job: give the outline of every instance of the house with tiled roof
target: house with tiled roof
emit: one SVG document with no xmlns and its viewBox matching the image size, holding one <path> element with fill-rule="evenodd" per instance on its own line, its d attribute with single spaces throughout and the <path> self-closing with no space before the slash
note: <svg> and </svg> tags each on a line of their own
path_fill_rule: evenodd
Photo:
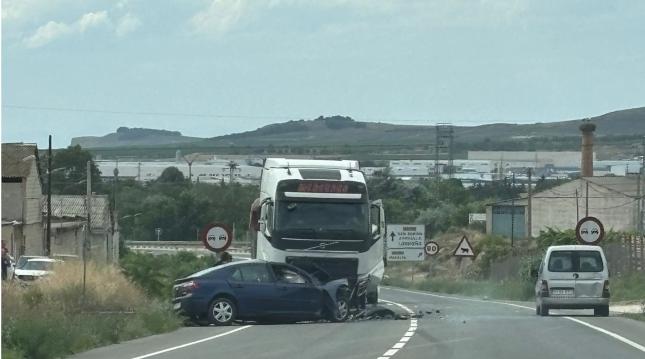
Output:
<svg viewBox="0 0 645 359">
<path fill-rule="evenodd" d="M 88 215 L 87 196 L 81 195 L 52 195 L 51 204 L 52 218 L 51 222 L 52 230 L 51 246 L 52 256 L 83 259 L 83 244 L 87 242 L 87 250 L 86 254 L 90 260 L 105 263 L 113 263 L 118 262 L 118 236 L 114 232 L 115 225 L 111 210 L 108 196 L 93 194 L 90 202 L 89 223 L 88 227 Z M 47 204 L 45 199 L 42 206 L 43 217 L 47 216 Z"/>
</svg>

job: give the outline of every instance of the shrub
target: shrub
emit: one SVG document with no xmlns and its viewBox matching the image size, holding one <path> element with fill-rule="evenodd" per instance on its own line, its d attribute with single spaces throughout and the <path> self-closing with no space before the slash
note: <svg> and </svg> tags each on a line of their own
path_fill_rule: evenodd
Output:
<svg viewBox="0 0 645 359">
<path fill-rule="evenodd" d="M 170 299 L 172 286 L 175 280 L 204 269 L 211 267 L 215 264 L 215 257 L 198 257 L 191 252 L 181 251 L 174 255 L 160 255 L 156 256 L 151 254 L 129 252 L 120 260 L 124 275 L 149 295 L 156 298 L 166 300 Z"/>
</svg>

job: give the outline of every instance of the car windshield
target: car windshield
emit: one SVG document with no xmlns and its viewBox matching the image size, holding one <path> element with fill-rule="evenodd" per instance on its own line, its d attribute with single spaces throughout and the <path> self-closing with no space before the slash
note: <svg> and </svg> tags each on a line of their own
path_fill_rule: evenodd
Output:
<svg viewBox="0 0 645 359">
<path fill-rule="evenodd" d="M 364 203 L 304 202 L 280 200 L 277 205 L 276 224 L 276 229 L 284 232 L 288 234 L 298 235 L 334 233 L 342 233 L 337 238 L 341 239 L 348 238 L 352 238 L 351 235 L 362 234 L 367 232 L 368 226 L 368 206 Z"/>
<path fill-rule="evenodd" d="M 27 270 L 46 271 L 50 271 L 53 267 L 53 262 L 45 261 L 30 260 L 26 262 L 26 264 L 20 269 Z"/>
</svg>

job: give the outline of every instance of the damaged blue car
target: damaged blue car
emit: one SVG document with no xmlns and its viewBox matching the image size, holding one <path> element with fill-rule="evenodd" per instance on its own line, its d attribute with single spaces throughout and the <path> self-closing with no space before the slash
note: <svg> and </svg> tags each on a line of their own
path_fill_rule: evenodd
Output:
<svg viewBox="0 0 645 359">
<path fill-rule="evenodd" d="M 195 323 L 202 324 L 229 325 L 235 321 L 301 321 L 325 319 L 335 322 L 344 322 L 350 314 L 349 302 L 351 295 L 347 279 L 337 279 L 324 283 L 319 279 L 297 267 L 283 263 L 276 263 L 256 260 L 231 263 L 207 269 L 177 280 L 173 288 L 173 305 L 175 310 Z"/>
</svg>

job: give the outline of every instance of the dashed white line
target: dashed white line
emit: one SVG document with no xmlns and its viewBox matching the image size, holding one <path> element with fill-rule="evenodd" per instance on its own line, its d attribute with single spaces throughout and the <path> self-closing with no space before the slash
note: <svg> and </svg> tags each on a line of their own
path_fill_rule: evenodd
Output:
<svg viewBox="0 0 645 359">
<path fill-rule="evenodd" d="M 410 318 L 410 325 L 403 337 L 381 356 L 376 359 L 389 359 L 396 354 L 399 350 L 403 348 L 414 334 L 418 324 L 416 319 Z M 394 302 L 385 300 L 380 300 L 383 302 L 399 306 L 403 309 L 409 314 L 413 314 L 414 313 L 411 309 L 406 306 L 399 303 Z"/>
<path fill-rule="evenodd" d="M 147 358 L 179 349 L 218 338 L 235 333 L 236 332 L 241 331 L 253 326 L 251 325 L 247 325 L 223 333 L 195 341 L 183 344 L 178 346 L 168 348 L 140 356 L 138 356 L 131 359 L 142 359 Z"/>
<path fill-rule="evenodd" d="M 532 311 L 536 309 L 527 306 L 504 302 L 491 300 L 483 300 L 471 298 L 463 298 L 441 295 L 430 293 L 389 287 L 388 289 L 405 292 L 430 296 L 440 298 L 461 301 L 466 301 L 484 303 L 503 305 L 524 309 Z M 645 352 L 645 346 L 642 345 L 628 339 L 618 334 L 575 318 L 565 316 L 564 318 L 585 326 L 607 335 L 624 343 L 640 351 Z"/>
</svg>

